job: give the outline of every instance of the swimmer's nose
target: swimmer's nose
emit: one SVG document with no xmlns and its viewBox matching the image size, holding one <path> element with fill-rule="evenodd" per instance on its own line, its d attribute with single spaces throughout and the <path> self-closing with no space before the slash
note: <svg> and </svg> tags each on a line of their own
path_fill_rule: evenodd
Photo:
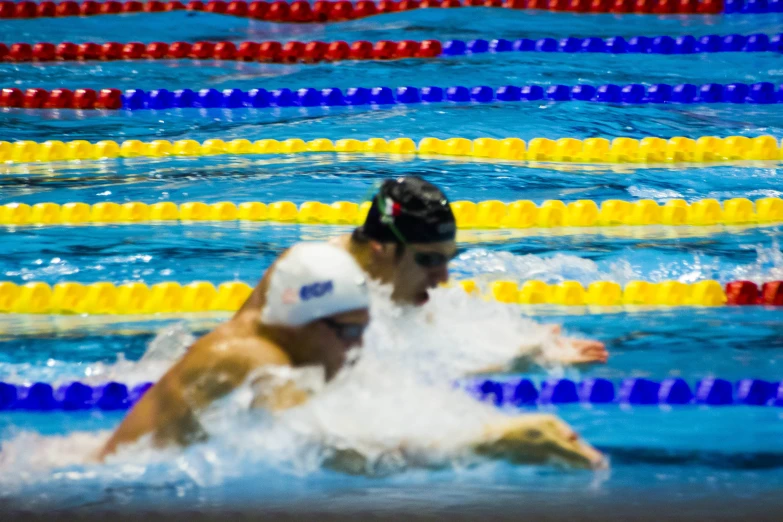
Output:
<svg viewBox="0 0 783 522">
<path fill-rule="evenodd" d="M 447 264 L 439 267 L 433 268 L 429 275 L 430 275 L 430 283 L 432 287 L 435 287 L 442 283 L 447 283 L 449 275 Z"/>
</svg>

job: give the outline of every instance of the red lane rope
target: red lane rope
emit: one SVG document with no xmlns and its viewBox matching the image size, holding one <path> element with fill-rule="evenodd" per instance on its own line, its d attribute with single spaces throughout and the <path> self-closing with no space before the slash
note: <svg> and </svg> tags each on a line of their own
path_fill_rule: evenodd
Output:
<svg viewBox="0 0 783 522">
<path fill-rule="evenodd" d="M 424 8 L 454 8 L 470 6 L 498 7 L 516 9 L 534 9 L 586 13 L 684 14 L 718 14 L 724 12 L 724 0 L 402 0 L 398 1 L 382 0 L 373 1 L 363 0 L 354 3 L 347 1 L 318 1 L 313 4 L 300 0 L 290 3 L 283 1 L 266 2 L 262 1 L 211 1 L 207 2 L 193 1 L 184 4 L 178 1 L 163 2 L 158 0 L 150 0 L 144 3 L 133 0 L 123 2 L 113 1 L 98 2 L 91 0 L 81 2 L 67 1 L 56 3 L 49 1 L 38 3 L 29 0 L 20 2 L 0 1 L 0 18 L 21 18 L 62 17 L 143 12 L 158 12 L 182 10 L 200 11 L 275 22 L 300 23 L 318 23 L 351 20 L 381 14 Z"/>
<path fill-rule="evenodd" d="M 243 42 L 238 45 L 228 41 L 214 42 L 201 41 L 196 43 L 180 42 L 167 43 L 157 42 L 146 44 L 138 42 L 122 43 L 112 42 L 101 44 L 91 42 L 78 44 L 67 42 L 56 44 L 43 42 L 34 44 L 16 43 L 8 47 L 0 42 L 0 61 L 11 62 L 87 61 L 91 60 L 184 59 L 205 59 L 284 63 L 354 60 L 385 60 L 409 58 L 434 58 L 442 54 L 442 43 L 436 40 L 379 41 L 374 44 L 368 41 L 358 41 L 351 43 L 340 41 L 328 43 L 318 41 L 308 42 L 293 41 L 284 43 L 275 41 L 257 42 Z"/>
</svg>

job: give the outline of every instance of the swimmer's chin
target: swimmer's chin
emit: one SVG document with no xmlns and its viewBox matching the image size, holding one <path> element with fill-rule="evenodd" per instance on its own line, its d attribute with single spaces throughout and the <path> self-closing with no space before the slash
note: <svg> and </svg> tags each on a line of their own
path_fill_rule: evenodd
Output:
<svg viewBox="0 0 783 522">
<path fill-rule="evenodd" d="M 415 306 L 420 306 L 426 304 L 429 300 L 429 295 L 428 291 L 423 291 L 415 296 L 414 301 Z"/>
</svg>

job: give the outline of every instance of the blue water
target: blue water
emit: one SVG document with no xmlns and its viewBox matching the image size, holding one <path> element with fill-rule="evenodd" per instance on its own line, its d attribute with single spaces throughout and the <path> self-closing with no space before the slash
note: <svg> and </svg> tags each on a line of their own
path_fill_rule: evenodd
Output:
<svg viewBox="0 0 783 522">
<path fill-rule="evenodd" d="M 221 507 L 245 504 L 289 510 L 328 498 L 335 511 L 357 508 L 457 511 L 467 505 L 515 506 L 523 499 L 541 502 L 619 502 L 644 494 L 687 503 L 717 497 L 736 500 L 766 498 L 783 484 L 782 410 L 774 408 L 567 408 L 557 412 L 613 460 L 607 477 L 498 464 L 468 470 L 410 471 L 384 478 L 348 477 L 325 471 L 299 476 L 274 468 L 241 467 L 241 476 L 204 484 L 197 478 L 213 469 L 205 462 L 201 475 L 164 462 L 132 477 L 89 466 L 58 468 L 28 485 L 0 483 L 0 497 L 22 507 L 150 506 Z M 422 159 L 410 161 L 347 155 L 146 159 L 0 167 L 0 202 L 196 201 L 365 200 L 381 178 L 416 173 L 441 186 L 452 200 L 641 199 L 683 199 L 782 196 L 777 162 L 679 168 L 588 167 Z M 619 106 L 574 102 L 555 104 L 537 102 L 383 108 L 146 111 L 114 114 L 9 110 L 0 113 L 1 140 L 276 138 L 517 137 L 672 136 L 783 134 L 783 112 L 775 106 Z M 289 65 L 181 61 L 69 64 L 0 64 L 2 87 L 237 88 L 543 84 L 780 82 L 783 66 L 780 54 L 766 53 L 670 56 L 509 53 L 419 61 Z M 408 12 L 335 25 L 286 26 L 198 13 L 114 16 L 62 20 L 0 21 L 4 41 L 124 41 L 424 39 L 777 33 L 783 28 L 781 15 L 707 17 L 591 16 L 484 9 L 457 9 Z M 465 232 L 459 238 L 464 251 L 451 267 L 455 278 L 593 281 L 739 279 L 762 281 L 783 278 L 780 227 L 639 228 Z M 0 279 L 18 282 L 173 281 L 257 281 L 276 255 L 297 241 L 327 238 L 347 230 L 339 227 L 304 227 L 243 223 L 0 228 Z M 678 375 L 692 381 L 705 377 L 782 379 L 783 311 L 760 308 L 683 309 L 638 311 L 542 308 L 520 310 L 545 322 L 561 322 L 568 333 L 605 341 L 612 355 L 607 366 L 585 369 L 580 376 L 665 378 Z M 141 357 L 162 328 L 180 323 L 194 333 L 205 332 L 226 317 L 225 313 L 158 318 L 0 317 L 0 379 L 57 382 L 106 376 L 142 380 L 145 373 L 123 369 Z M 106 413 L 50 414 L 0 414 L 0 440 L 10 442 L 29 432 L 52 436 L 112 429 L 121 416 Z"/>
</svg>

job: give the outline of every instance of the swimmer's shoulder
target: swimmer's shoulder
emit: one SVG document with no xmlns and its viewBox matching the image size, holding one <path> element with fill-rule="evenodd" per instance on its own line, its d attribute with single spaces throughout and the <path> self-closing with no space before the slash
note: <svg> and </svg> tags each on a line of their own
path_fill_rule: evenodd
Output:
<svg viewBox="0 0 783 522">
<path fill-rule="evenodd" d="M 281 348 L 271 341 L 260 336 L 241 321 L 231 320 L 217 328 L 194 343 L 178 366 L 183 374 L 199 374 L 206 370 L 217 371 L 224 374 L 235 375 L 237 379 L 243 379 L 245 374 L 257 368 L 264 366 L 291 366 L 291 359 Z"/>
</svg>

